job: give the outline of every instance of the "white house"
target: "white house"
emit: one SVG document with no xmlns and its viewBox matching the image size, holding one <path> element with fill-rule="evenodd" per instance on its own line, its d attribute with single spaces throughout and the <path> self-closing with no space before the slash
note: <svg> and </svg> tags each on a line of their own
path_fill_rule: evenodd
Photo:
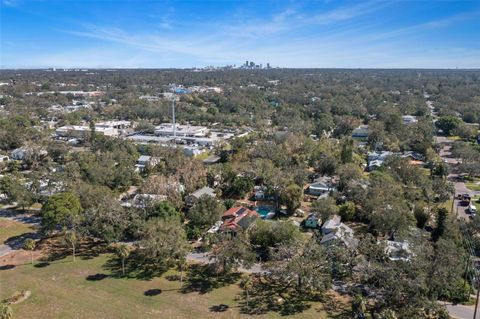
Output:
<svg viewBox="0 0 480 319">
<path fill-rule="evenodd" d="M 416 117 L 411 115 L 404 115 L 403 117 L 402 115 L 402 120 L 404 125 L 408 125 L 417 123 L 418 121 Z"/>
</svg>

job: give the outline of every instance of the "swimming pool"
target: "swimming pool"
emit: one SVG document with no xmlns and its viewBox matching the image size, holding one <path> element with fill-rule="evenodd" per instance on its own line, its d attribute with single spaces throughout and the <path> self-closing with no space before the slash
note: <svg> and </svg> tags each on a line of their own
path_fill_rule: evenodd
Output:
<svg viewBox="0 0 480 319">
<path fill-rule="evenodd" d="M 275 214 L 275 212 L 269 208 L 267 207 L 258 207 L 254 210 L 257 211 L 259 213 L 262 219 L 268 219 L 272 218 Z"/>
</svg>

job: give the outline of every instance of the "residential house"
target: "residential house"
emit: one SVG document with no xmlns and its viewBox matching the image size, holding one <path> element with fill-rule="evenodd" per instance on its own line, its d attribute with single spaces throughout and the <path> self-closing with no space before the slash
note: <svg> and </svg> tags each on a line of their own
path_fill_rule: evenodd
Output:
<svg viewBox="0 0 480 319">
<path fill-rule="evenodd" d="M 319 196 L 329 192 L 335 190 L 335 188 L 331 178 L 327 177 L 320 177 L 322 178 L 318 178 L 315 182 L 310 185 L 309 186 L 307 190 L 309 194 L 315 196 Z"/>
<path fill-rule="evenodd" d="M 321 219 L 317 217 L 318 216 L 314 213 L 310 213 L 307 217 L 303 222 L 303 223 L 304 228 L 314 229 L 318 228 L 321 224 Z"/>
<path fill-rule="evenodd" d="M 404 125 L 409 125 L 417 123 L 418 121 L 416 117 L 411 115 L 405 115 L 403 116 L 402 117 L 402 121 Z"/>
<path fill-rule="evenodd" d="M 364 139 L 368 138 L 369 130 L 369 126 L 367 125 L 360 125 L 359 127 L 355 128 L 352 132 L 351 136 L 355 139 Z"/>
<path fill-rule="evenodd" d="M 266 198 L 265 191 L 266 193 L 266 187 L 264 186 L 254 186 L 254 199 L 257 200 L 265 200 Z"/>
<path fill-rule="evenodd" d="M 151 203 L 155 202 L 159 202 L 167 200 L 167 196 L 165 195 L 151 194 L 136 194 L 131 201 L 126 201 L 121 204 L 122 206 L 126 207 L 130 207 L 143 208 L 148 207 Z"/>
<path fill-rule="evenodd" d="M 24 146 L 16 149 L 12 151 L 10 159 L 14 160 L 18 160 L 22 161 L 29 157 L 37 158 L 48 154 L 47 150 L 37 147 L 28 147 Z"/>
<path fill-rule="evenodd" d="M 140 172 L 144 171 L 147 167 L 153 167 L 157 165 L 160 161 L 161 160 L 157 157 L 154 157 L 145 155 L 141 155 L 137 160 L 136 164 L 135 165 L 136 169 L 135 170 Z"/>
<path fill-rule="evenodd" d="M 410 246 L 408 242 L 402 242 L 386 240 L 386 247 L 385 251 L 388 256 L 389 260 L 396 261 L 400 260 L 405 261 L 409 261 L 412 255 L 412 251 L 410 250 Z"/>
<path fill-rule="evenodd" d="M 186 197 L 186 205 L 188 206 L 192 206 L 203 196 L 207 196 L 215 198 L 216 196 L 214 189 L 213 189 L 209 187 L 203 187 L 195 191 Z"/>
<path fill-rule="evenodd" d="M 231 231 L 235 233 L 239 231 L 243 231 L 247 230 L 250 226 L 256 219 L 260 218 L 260 215 L 256 212 L 242 206 L 236 206 L 238 207 L 233 207 L 223 213 L 222 219 L 223 223 L 221 227 L 222 230 Z"/>
<path fill-rule="evenodd" d="M 383 151 L 379 152 L 369 152 L 367 158 L 368 163 L 367 170 L 370 171 L 374 170 L 382 166 L 388 157 L 393 155 L 393 153 L 388 151 Z"/>
<path fill-rule="evenodd" d="M 417 152 L 413 151 L 408 151 L 401 154 L 400 153 L 400 157 L 410 159 L 410 164 L 415 165 L 424 165 L 425 163 L 425 157 L 421 154 Z"/>
<path fill-rule="evenodd" d="M 341 222 L 341 217 L 337 215 L 334 215 L 323 224 L 322 228 L 322 232 L 323 236 L 320 243 L 323 245 L 330 245 L 339 242 L 347 247 L 347 248 L 352 249 L 356 248 L 358 241 L 354 236 L 354 231 L 348 226 Z"/>
</svg>

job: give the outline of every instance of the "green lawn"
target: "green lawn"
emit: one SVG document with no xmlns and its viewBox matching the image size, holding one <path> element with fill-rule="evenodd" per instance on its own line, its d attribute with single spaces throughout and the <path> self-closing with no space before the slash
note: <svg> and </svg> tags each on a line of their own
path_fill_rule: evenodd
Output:
<svg viewBox="0 0 480 319">
<path fill-rule="evenodd" d="M 4 244 L 7 239 L 24 234 L 24 233 L 33 232 L 36 230 L 32 226 L 22 223 L 3 218 L 0 218 L 0 244 Z"/>
<path fill-rule="evenodd" d="M 466 187 L 471 190 L 478 191 L 480 191 L 480 184 L 477 183 L 480 181 L 475 181 L 477 182 L 468 182 L 466 183 Z"/>
<path fill-rule="evenodd" d="M 164 276 L 146 280 L 107 277 L 99 280 L 87 280 L 88 276 L 99 274 L 109 275 L 111 271 L 104 269 L 110 255 L 101 255 L 90 259 L 84 259 L 78 258 L 74 264 L 70 257 L 54 262 L 44 267 L 35 267 L 28 264 L 5 270 L 0 270 L 0 298 L 4 299 L 21 290 L 30 290 L 33 294 L 28 300 L 13 306 L 14 318 L 110 318 L 114 319 L 129 318 L 229 318 L 246 318 L 250 316 L 240 314 L 238 297 L 241 289 L 235 284 L 230 284 L 226 286 L 214 289 L 206 293 L 192 292 L 183 293 L 179 291 L 179 281 L 169 281 Z M 322 306 L 318 302 L 303 312 L 287 316 L 289 318 L 307 318 L 324 319 L 328 316 L 318 308 Z M 257 318 L 277 318 L 286 317 L 276 312 L 271 312 L 253 317 Z M 229 307 L 225 312 L 213 312 L 210 307 L 226 303 Z M 151 289 L 161 289 L 161 293 L 154 296 L 145 296 L 144 292 Z"/>
</svg>

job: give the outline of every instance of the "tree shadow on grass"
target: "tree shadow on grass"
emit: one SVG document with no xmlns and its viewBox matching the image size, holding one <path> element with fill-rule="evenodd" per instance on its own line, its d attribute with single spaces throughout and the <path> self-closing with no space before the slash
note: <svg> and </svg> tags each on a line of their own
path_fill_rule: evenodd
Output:
<svg viewBox="0 0 480 319">
<path fill-rule="evenodd" d="M 169 269 L 158 263 L 148 261 L 144 259 L 133 251 L 129 258 L 125 259 L 125 274 L 123 274 L 122 267 L 122 263 L 120 258 L 114 256 L 110 257 L 103 267 L 104 269 L 108 270 L 111 274 L 110 276 L 114 278 L 127 278 L 143 280 L 150 280 L 161 275 Z"/>
<path fill-rule="evenodd" d="M 86 279 L 86 280 L 91 281 L 100 281 L 104 279 L 109 277 L 109 275 L 100 273 L 98 273 L 96 274 L 87 276 Z"/>
<path fill-rule="evenodd" d="M 0 271 L 13 269 L 17 266 L 11 264 L 7 264 L 7 265 L 0 266 Z"/>
<path fill-rule="evenodd" d="M 328 318 L 339 319 L 348 319 L 352 318 L 352 312 L 350 304 L 340 302 L 333 296 L 329 294 L 323 295 L 322 305 L 322 309 L 318 309 L 319 312 L 323 310 L 328 314 Z"/>
<path fill-rule="evenodd" d="M 229 306 L 225 304 L 218 304 L 220 305 L 215 305 L 210 307 L 209 310 L 212 312 L 224 312 L 228 310 L 229 308 Z"/>
<path fill-rule="evenodd" d="M 248 291 L 248 298 L 245 290 L 241 293 L 240 309 L 241 313 L 251 315 L 260 315 L 269 312 L 277 312 L 285 316 L 300 313 L 312 307 L 311 306 L 312 297 L 308 297 L 292 289 L 287 289 L 275 282 L 254 278 L 255 283 L 252 288 Z"/>
<path fill-rule="evenodd" d="M 47 262 L 42 261 L 42 262 L 37 263 L 33 266 L 36 268 L 44 268 L 50 265 L 50 264 L 51 263 Z"/>
<path fill-rule="evenodd" d="M 150 296 L 150 297 L 158 295 L 162 293 L 162 290 L 160 289 L 148 289 L 150 290 L 146 290 L 144 293 L 145 296 Z"/>
<path fill-rule="evenodd" d="M 5 240 L 5 245 L 9 246 L 12 250 L 18 250 L 23 248 L 23 245 L 26 239 L 39 239 L 40 237 L 39 233 L 33 232 L 27 232 L 20 235 L 12 236 Z"/>
<path fill-rule="evenodd" d="M 82 241 L 75 246 L 76 252 L 76 257 L 86 260 L 91 259 L 97 257 L 101 254 L 106 252 L 108 249 L 105 243 L 88 239 Z M 72 255 L 72 248 L 65 245 L 60 237 L 57 237 L 52 240 L 47 247 L 47 256 L 41 260 L 49 262 L 60 260 Z"/>
<path fill-rule="evenodd" d="M 186 274 L 185 283 L 181 290 L 182 293 L 199 292 L 197 293 L 204 294 L 210 292 L 214 289 L 226 286 L 233 284 L 238 281 L 241 276 L 241 273 L 233 273 L 219 274 L 214 272 L 211 265 L 199 265 L 195 264 L 190 266 Z"/>
</svg>

